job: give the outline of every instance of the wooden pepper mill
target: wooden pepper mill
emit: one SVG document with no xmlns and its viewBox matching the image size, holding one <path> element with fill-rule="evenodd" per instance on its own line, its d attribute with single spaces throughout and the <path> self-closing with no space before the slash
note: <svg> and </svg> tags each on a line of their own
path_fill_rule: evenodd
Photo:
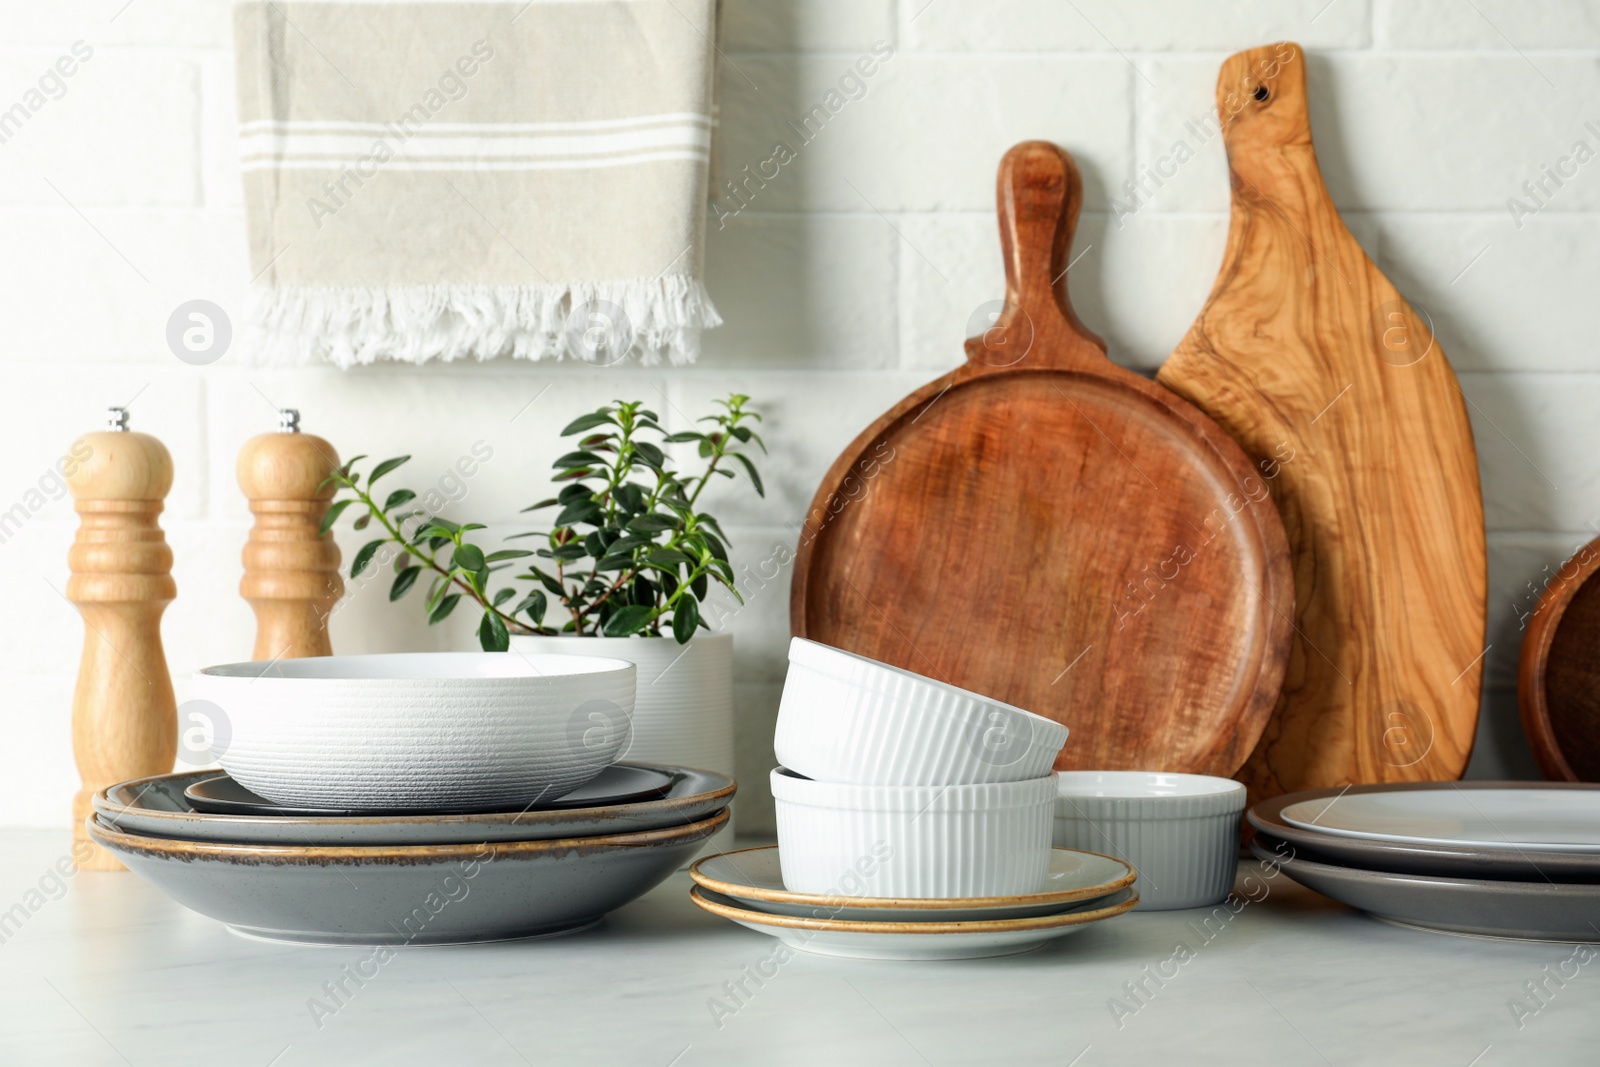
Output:
<svg viewBox="0 0 1600 1067">
<path fill-rule="evenodd" d="M 247 442 L 239 454 L 236 471 L 239 485 L 249 500 L 255 523 L 243 552 L 245 573 L 239 590 L 255 611 L 258 629 L 252 658 L 256 661 L 332 655 L 327 626 L 330 612 L 344 591 L 339 571 L 340 553 L 331 536 L 319 535 L 320 526 L 337 488 L 326 479 L 340 465 L 336 452 L 326 440 L 299 432 L 299 413 L 291 408 L 280 411 L 280 432 L 256 436 Z"/>
<path fill-rule="evenodd" d="M 73 703 L 73 746 L 82 786 L 73 803 L 75 855 L 84 856 L 79 840 L 92 849 L 81 867 L 98 870 L 123 870 L 118 860 L 90 840 L 85 825 L 94 792 L 117 781 L 168 772 L 173 768 L 178 738 L 175 698 L 160 638 L 160 618 L 177 593 L 171 574 L 173 555 L 157 519 L 172 483 L 174 465 L 166 448 L 155 437 L 127 431 L 127 411 L 113 407 L 107 431 L 86 434 L 73 447 L 71 455 L 88 454 L 66 477 L 81 522 L 69 554 L 70 577 L 66 596 L 77 606 L 85 622 L 85 640 Z"/>
</svg>

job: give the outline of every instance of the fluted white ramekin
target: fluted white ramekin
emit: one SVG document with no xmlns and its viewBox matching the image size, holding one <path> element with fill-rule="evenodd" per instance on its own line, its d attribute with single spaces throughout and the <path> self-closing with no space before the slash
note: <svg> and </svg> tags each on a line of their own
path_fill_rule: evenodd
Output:
<svg viewBox="0 0 1600 1067">
<path fill-rule="evenodd" d="M 875 897 L 940 898 L 1007 895 L 1038 892 L 1043 886 L 1051 854 L 1051 819 L 1057 790 L 1052 775 L 1021 782 L 936 786 L 867 786 L 812 781 L 779 767 L 771 773 L 784 887 L 793 892 Z"/>
<path fill-rule="evenodd" d="M 1023 781 L 1048 776 L 1068 733 L 1067 727 L 1044 717 L 912 672 L 801 638 L 793 638 L 774 741 L 775 752 L 782 765 L 817 781 L 870 785 L 941 785 Z"/>
<path fill-rule="evenodd" d="M 1076 771 L 1059 773 L 1054 829 L 1054 846 L 1102 853 L 1125 860 L 1139 871 L 1140 910 L 1170 910 L 1213 905 L 1225 898 L 1232 887 L 1238 855 L 1240 815 L 1246 804 L 1246 786 L 1230 779 L 1192 774 L 1128 771 Z"/>
</svg>

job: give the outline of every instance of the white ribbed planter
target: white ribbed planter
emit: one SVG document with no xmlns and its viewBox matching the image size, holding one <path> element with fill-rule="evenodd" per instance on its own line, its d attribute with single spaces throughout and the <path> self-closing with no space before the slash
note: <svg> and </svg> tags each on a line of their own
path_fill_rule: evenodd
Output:
<svg viewBox="0 0 1600 1067">
<path fill-rule="evenodd" d="M 1246 803 L 1246 788 L 1234 780 L 1200 775 L 1130 771 L 1059 772 L 1054 832 L 1054 846 L 1101 853 L 1125 860 L 1139 871 L 1140 910 L 1173 910 L 1214 905 L 1226 897 L 1233 884 L 1238 855 L 1240 814 Z"/>
<path fill-rule="evenodd" d="M 587 655 L 626 660 L 638 666 L 631 739 L 616 758 L 686 766 L 734 775 L 734 732 L 732 683 L 733 635 L 701 633 L 682 646 L 671 638 L 640 637 L 512 636 L 510 653 Z"/>
<path fill-rule="evenodd" d="M 850 897 L 948 898 L 1036 893 L 1042 889 L 1051 856 L 1051 821 L 1057 789 L 1052 776 L 1021 782 L 941 786 L 863 786 L 816 782 L 778 769 L 771 772 L 782 878 L 788 891 Z"/>
</svg>

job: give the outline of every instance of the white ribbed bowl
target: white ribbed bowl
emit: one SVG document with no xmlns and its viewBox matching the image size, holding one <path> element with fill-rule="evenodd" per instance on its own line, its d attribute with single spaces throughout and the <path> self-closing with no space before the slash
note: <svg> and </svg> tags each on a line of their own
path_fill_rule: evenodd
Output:
<svg viewBox="0 0 1600 1067">
<path fill-rule="evenodd" d="M 614 761 L 627 738 L 634 699 L 636 667 L 627 661 L 575 656 L 514 656 L 501 653 L 429 653 L 323 657 L 223 665 L 196 672 L 193 693 L 218 707 L 215 752 L 229 775 L 254 792 L 284 804 L 361 809 L 471 809 L 556 799 L 589 780 Z"/>
<path fill-rule="evenodd" d="M 1238 855 L 1240 815 L 1246 804 L 1246 786 L 1230 779 L 1192 774 L 1128 771 L 1076 771 L 1058 773 L 1054 833 L 1054 846 L 1108 854 L 1132 864 L 1139 871 L 1140 910 L 1168 910 L 1208 906 L 1223 900 L 1232 888 Z"/>
<path fill-rule="evenodd" d="M 1057 790 L 1052 776 L 1027 781 L 943 786 L 866 786 L 812 781 L 780 767 L 771 773 L 784 886 L 791 892 L 867 897 L 946 898 L 1011 895 L 1041 891 L 1051 856 L 1051 819 Z"/>
<path fill-rule="evenodd" d="M 511 654 L 560 654 L 607 657 L 635 663 L 638 669 L 632 736 L 619 759 L 684 766 L 735 774 L 732 677 L 733 637 L 726 633 L 699 633 L 685 646 L 670 638 L 640 637 L 516 636 L 511 639 Z"/>
<path fill-rule="evenodd" d="M 792 640 L 774 742 L 780 764 L 814 780 L 869 785 L 943 785 L 1028 781 L 1048 775 L 1069 733 L 1065 726 L 1038 715 L 896 667 L 798 637 Z"/>
</svg>

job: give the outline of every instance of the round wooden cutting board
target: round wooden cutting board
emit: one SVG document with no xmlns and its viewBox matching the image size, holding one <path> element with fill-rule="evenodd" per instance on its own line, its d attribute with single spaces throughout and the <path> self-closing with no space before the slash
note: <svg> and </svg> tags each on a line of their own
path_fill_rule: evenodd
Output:
<svg viewBox="0 0 1600 1067">
<path fill-rule="evenodd" d="M 1057 768 L 1147 769 L 1231 775 L 1251 751 L 1275 702 L 1289 651 L 1293 602 L 1285 536 L 1271 499 L 1272 483 L 1211 420 L 1171 392 L 1108 361 L 1103 343 L 1079 323 L 1065 295 L 1066 264 L 1083 192 L 1071 157 L 1050 143 L 1026 142 L 1008 152 L 998 173 L 1000 225 L 1007 277 L 1006 303 L 992 328 L 967 342 L 967 363 L 906 398 L 855 439 L 833 465 L 814 500 L 796 561 L 790 616 L 795 634 L 900 666 L 1056 719 L 1072 730 Z"/>
<path fill-rule="evenodd" d="M 1231 224 L 1221 268 L 1208 302 L 1157 378 L 1215 418 L 1255 460 L 1279 464 L 1276 494 L 1295 563 L 1296 637 L 1279 707 L 1241 776 L 1253 800 L 1299 790 L 1362 783 L 1459 778 L 1468 761 L 1477 724 L 1486 621 L 1485 528 L 1473 437 L 1460 387 L 1425 318 L 1409 306 L 1348 232 L 1322 181 L 1311 136 L 1304 55 L 1296 44 L 1283 43 L 1236 54 L 1223 64 L 1216 89 L 1232 181 Z"/>
</svg>

